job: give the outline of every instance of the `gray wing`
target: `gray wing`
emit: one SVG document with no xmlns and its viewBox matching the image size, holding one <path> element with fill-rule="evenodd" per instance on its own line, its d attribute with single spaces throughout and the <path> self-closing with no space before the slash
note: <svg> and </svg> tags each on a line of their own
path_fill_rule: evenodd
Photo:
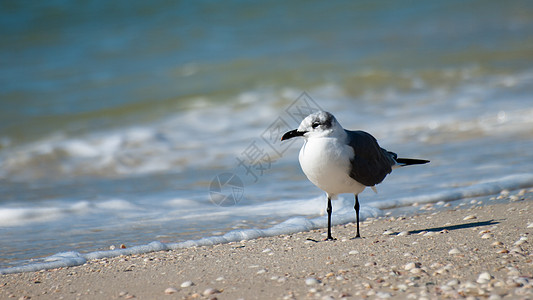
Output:
<svg viewBox="0 0 533 300">
<path fill-rule="evenodd" d="M 346 130 L 348 137 L 348 144 L 354 149 L 354 157 L 351 161 L 351 168 L 350 177 L 362 184 L 368 186 L 373 186 L 382 182 L 385 177 L 392 171 L 392 166 L 396 163 L 395 160 L 397 156 L 395 153 L 386 151 L 386 150 L 380 147 L 376 139 L 368 133 L 363 131 L 352 131 Z"/>
</svg>

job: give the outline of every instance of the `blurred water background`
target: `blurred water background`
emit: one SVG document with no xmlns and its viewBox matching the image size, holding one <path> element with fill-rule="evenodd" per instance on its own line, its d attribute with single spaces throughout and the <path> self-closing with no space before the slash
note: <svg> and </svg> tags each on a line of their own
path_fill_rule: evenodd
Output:
<svg viewBox="0 0 533 300">
<path fill-rule="evenodd" d="M 0 267 L 25 264 L 64 250 L 86 252 L 108 249 L 110 245 L 143 245 L 152 241 L 175 242 L 220 235 L 232 230 L 269 227 L 297 216 L 316 218 L 325 212 L 324 195 L 305 178 L 296 160 L 302 140 L 286 146 L 275 142 L 276 130 L 297 128 L 298 121 L 291 112 L 308 105 L 333 112 L 344 128 L 370 131 L 383 147 L 404 157 L 427 158 L 432 164 L 397 170 L 378 186 L 379 194 L 366 190 L 361 196 L 364 217 L 382 214 L 387 201 L 397 206 L 420 201 L 449 201 L 456 195 L 491 194 L 502 188 L 533 187 L 533 1 L 357 1 L 335 2 L 309 1 L 278 2 L 206 1 L 0 1 Z M 213 203 L 213 180 L 221 173 L 235 174 L 243 182 L 214 192 L 225 195 L 236 192 L 238 204 L 218 206 Z M 334 203 L 334 212 L 353 208 L 353 196 L 345 195 Z"/>
</svg>

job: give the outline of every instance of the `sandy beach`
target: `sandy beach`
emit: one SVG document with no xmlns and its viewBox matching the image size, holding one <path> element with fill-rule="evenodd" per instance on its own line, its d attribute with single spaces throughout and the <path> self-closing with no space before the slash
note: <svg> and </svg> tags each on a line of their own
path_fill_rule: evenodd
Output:
<svg viewBox="0 0 533 300">
<path fill-rule="evenodd" d="M 421 214 L 405 217 L 387 217 L 363 221 L 361 231 L 363 239 L 352 239 L 356 225 L 350 224 L 334 227 L 332 232 L 337 241 L 323 241 L 325 229 L 219 245 L 95 260 L 81 266 L 26 273 L 3 275 L 0 284 L 0 298 L 5 299 L 270 299 L 352 299 L 367 298 L 424 299 L 447 298 L 489 299 L 533 299 L 533 250 L 531 239 L 533 228 L 533 196 L 530 192 L 517 195 L 505 195 L 510 199 L 507 203 L 479 206 L 475 199 L 460 209 L 433 211 L 432 205 L 426 205 Z"/>
<path fill-rule="evenodd" d="M 533 141 L 533 1 L 413 1 L 408 4 L 398 1 L 280 1 L 28 1 L 0 1 L 0 211 L 0 300 L 56 299 L 533 299 Z M 347 176 L 342 171 L 368 187 L 359 194 L 362 238 L 356 238 L 353 186 L 346 187 Z M 332 200 L 334 241 L 326 241 L 328 190 L 330 194 L 351 191 Z M 383 159 L 378 147 L 397 154 L 397 162 L 426 164 L 388 171 L 391 160 Z M 310 114 L 326 111 L 335 116 L 303 122 Z M 375 149 L 379 163 L 357 163 Z M 310 136 L 324 138 L 318 153 Z"/>
</svg>

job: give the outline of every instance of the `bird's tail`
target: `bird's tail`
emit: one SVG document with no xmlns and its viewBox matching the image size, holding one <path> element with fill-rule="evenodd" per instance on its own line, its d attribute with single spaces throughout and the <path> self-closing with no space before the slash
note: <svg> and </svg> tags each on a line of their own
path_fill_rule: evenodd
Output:
<svg viewBox="0 0 533 300">
<path fill-rule="evenodd" d="M 403 158 L 397 158 L 395 159 L 399 166 L 404 166 L 421 164 L 425 164 L 431 162 L 428 160 L 417 159 Z"/>
</svg>

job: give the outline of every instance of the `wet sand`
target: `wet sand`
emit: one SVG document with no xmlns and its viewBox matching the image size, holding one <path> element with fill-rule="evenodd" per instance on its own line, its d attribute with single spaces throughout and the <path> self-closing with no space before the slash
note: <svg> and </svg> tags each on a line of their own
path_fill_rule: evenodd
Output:
<svg viewBox="0 0 533 300">
<path fill-rule="evenodd" d="M 79 266 L 27 273 L 2 275 L 0 285 L 0 299 L 265 299 L 351 299 L 370 298 L 423 299 L 446 298 L 497 299 L 533 299 L 533 250 L 531 236 L 533 232 L 533 193 L 510 194 L 506 203 L 478 206 L 474 200 L 466 207 L 434 212 L 432 205 L 427 205 L 421 214 L 405 217 L 389 217 L 367 220 L 361 224 L 362 239 L 352 239 L 355 233 L 355 223 L 333 227 L 334 241 L 323 241 L 325 229 L 233 243 L 95 260 Z"/>
</svg>

